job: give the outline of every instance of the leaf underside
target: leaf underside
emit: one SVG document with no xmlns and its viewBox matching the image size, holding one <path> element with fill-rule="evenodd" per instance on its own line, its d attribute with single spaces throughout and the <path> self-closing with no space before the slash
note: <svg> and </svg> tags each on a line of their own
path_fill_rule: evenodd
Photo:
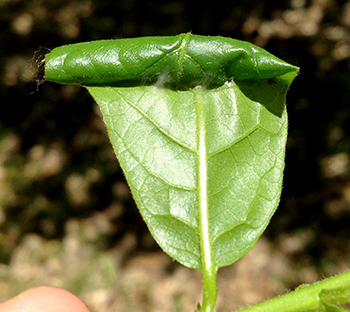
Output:
<svg viewBox="0 0 350 312">
<path fill-rule="evenodd" d="M 264 230 L 277 207 L 281 191 L 287 130 L 287 116 L 285 108 L 286 91 L 297 72 L 292 72 L 274 79 L 273 83 L 269 80 L 233 80 L 215 89 L 196 88 L 183 91 L 177 91 L 153 86 L 123 87 L 86 87 L 101 108 L 111 141 L 136 203 L 153 236 L 165 252 L 181 263 L 191 268 L 202 269 L 203 257 L 203 233 L 207 233 L 205 241 L 216 268 L 231 264 L 239 259 L 251 249 Z"/>
</svg>

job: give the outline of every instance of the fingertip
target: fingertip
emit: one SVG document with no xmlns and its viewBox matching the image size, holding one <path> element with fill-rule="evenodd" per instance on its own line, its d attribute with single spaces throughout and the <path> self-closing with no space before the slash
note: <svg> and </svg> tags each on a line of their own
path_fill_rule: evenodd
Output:
<svg viewBox="0 0 350 312">
<path fill-rule="evenodd" d="M 85 305 L 80 299 L 71 293 L 61 288 L 49 286 L 41 286 L 39 287 L 32 288 L 21 293 L 17 296 L 6 302 L 0 304 L 0 312 L 21 312 L 25 311 L 32 312 L 30 311 L 41 312 L 89 312 L 88 308 Z"/>
</svg>

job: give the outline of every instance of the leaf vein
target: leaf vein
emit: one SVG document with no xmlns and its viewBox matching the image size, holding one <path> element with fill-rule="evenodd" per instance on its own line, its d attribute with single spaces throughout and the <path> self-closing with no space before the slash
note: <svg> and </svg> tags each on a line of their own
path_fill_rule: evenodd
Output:
<svg viewBox="0 0 350 312">
<path fill-rule="evenodd" d="M 195 153 L 197 152 L 194 150 L 188 145 L 183 142 L 182 142 L 160 127 L 160 125 L 158 125 L 156 121 L 151 118 L 142 110 L 136 105 L 129 101 L 117 90 L 113 89 L 114 92 L 118 93 L 121 99 L 127 104 L 136 110 L 154 126 L 157 130 L 170 139 L 175 143 L 188 150 Z"/>
<path fill-rule="evenodd" d="M 191 188 L 180 185 L 173 184 L 166 180 L 162 177 L 158 175 L 152 171 L 139 159 L 135 156 L 135 154 L 126 147 L 123 142 L 122 137 L 120 137 L 117 131 L 111 129 L 119 139 L 120 143 L 123 147 L 124 151 L 125 152 L 129 153 L 138 164 L 142 166 L 147 173 L 156 178 L 157 178 L 168 185 L 172 187 L 184 190 L 196 190 L 193 188 Z M 123 150 L 121 149 L 120 148 L 120 153 L 123 153 Z"/>
</svg>

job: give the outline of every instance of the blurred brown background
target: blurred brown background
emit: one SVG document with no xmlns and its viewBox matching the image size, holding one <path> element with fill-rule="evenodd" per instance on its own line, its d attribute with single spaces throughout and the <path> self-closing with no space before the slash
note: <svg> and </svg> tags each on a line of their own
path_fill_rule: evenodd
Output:
<svg viewBox="0 0 350 312">
<path fill-rule="evenodd" d="M 309 283 L 350 268 L 350 165 L 349 160 L 350 138 L 350 1 L 322 0 L 252 0 L 220 2 L 136 0 L 0 0 L 0 280 L 0 303 L 28 287 L 45 284 L 63 287 L 80 296 L 93 311 L 192 311 L 201 299 L 200 275 L 177 264 L 162 253 L 149 234 L 131 198 L 122 173 L 112 151 L 97 106 L 83 88 L 47 83 L 37 86 L 33 78 L 38 66 L 35 60 L 52 48 L 65 44 L 99 39 L 135 37 L 149 35 L 173 35 L 190 31 L 196 34 L 226 36 L 255 43 L 284 60 L 301 67 L 300 74 L 293 83 L 287 98 L 290 126 L 283 193 L 280 206 L 265 234 L 251 252 L 236 264 L 219 271 L 219 292 L 218 311 L 229 311 L 285 292 L 301 283 Z"/>
</svg>

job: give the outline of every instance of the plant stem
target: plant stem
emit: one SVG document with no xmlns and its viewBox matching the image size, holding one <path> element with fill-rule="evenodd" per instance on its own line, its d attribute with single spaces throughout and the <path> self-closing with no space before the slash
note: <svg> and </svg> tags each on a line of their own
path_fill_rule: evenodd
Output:
<svg viewBox="0 0 350 312">
<path fill-rule="evenodd" d="M 202 306 L 200 311 L 203 312 L 214 312 L 215 310 L 216 301 L 217 297 L 217 272 L 216 270 L 212 271 L 206 271 L 202 270 L 203 296 Z"/>
<path fill-rule="evenodd" d="M 194 91 L 197 115 L 198 145 L 198 154 L 197 158 L 198 168 L 198 190 L 199 212 L 199 226 L 202 269 L 203 298 L 201 312 L 213 312 L 215 308 L 217 296 L 217 269 L 214 262 L 212 254 L 212 247 L 210 235 L 209 220 L 208 191 L 208 170 L 206 134 L 206 121 L 204 100 L 201 88 L 196 88 Z"/>
<path fill-rule="evenodd" d="M 327 289 L 345 288 L 350 287 L 350 271 L 346 272 L 324 280 L 307 286 L 297 288 L 296 290 L 286 294 L 240 310 L 240 312 L 295 312 L 318 311 L 327 311 L 325 304 L 326 298 L 323 300 L 319 299 L 325 296 L 325 294 L 320 296 L 321 291 Z M 332 292 L 332 304 L 337 305 L 345 303 L 350 301 L 350 298 L 344 298 L 344 291 L 339 291 L 339 297 L 335 298 L 337 292 Z"/>
</svg>

